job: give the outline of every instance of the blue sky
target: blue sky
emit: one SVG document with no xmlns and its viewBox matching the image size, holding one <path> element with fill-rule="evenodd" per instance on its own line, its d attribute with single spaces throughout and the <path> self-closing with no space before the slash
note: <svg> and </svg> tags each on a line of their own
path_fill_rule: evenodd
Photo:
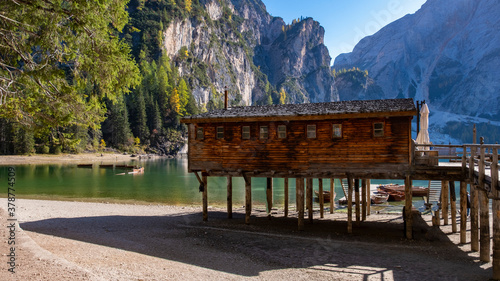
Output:
<svg viewBox="0 0 500 281">
<path fill-rule="evenodd" d="M 272 16 L 281 17 L 289 24 L 294 18 L 307 17 L 311 17 L 322 25 L 325 29 L 325 44 L 328 48 L 333 61 L 338 54 L 352 51 L 352 48 L 364 37 L 373 34 L 381 28 L 389 23 L 402 17 L 407 14 L 411 14 L 418 10 L 426 0 L 314 0 L 262 0 L 266 6 L 268 11 Z"/>
</svg>

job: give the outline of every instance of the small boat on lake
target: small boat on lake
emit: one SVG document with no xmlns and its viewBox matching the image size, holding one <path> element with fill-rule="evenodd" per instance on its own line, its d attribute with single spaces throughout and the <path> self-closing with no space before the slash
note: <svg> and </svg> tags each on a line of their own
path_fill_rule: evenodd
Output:
<svg viewBox="0 0 500 281">
<path fill-rule="evenodd" d="M 381 185 L 377 187 L 378 190 L 387 192 L 388 193 L 400 194 L 401 192 L 403 195 L 403 199 L 400 200 L 404 200 L 405 185 L 393 184 L 389 184 L 387 185 Z M 428 196 L 428 191 L 429 191 L 427 187 L 417 186 L 413 186 L 412 189 L 412 196 L 415 197 L 419 197 Z"/>
<path fill-rule="evenodd" d="M 92 168 L 93 166 L 93 164 L 77 164 L 77 167 L 82 168 Z"/>
<path fill-rule="evenodd" d="M 372 194 L 370 198 L 372 204 L 382 204 L 387 202 L 389 198 L 389 194 L 388 193 L 376 192 Z"/>
<path fill-rule="evenodd" d="M 330 191 L 323 191 L 323 196 L 324 202 L 330 202 L 331 198 L 331 196 Z M 314 191 L 316 195 L 318 198 L 319 200 L 319 191 Z"/>
</svg>

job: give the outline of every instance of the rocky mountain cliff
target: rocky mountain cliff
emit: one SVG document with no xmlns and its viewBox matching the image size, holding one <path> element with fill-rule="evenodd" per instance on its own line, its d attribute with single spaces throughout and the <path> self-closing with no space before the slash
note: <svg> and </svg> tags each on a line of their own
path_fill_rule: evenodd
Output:
<svg viewBox="0 0 500 281">
<path fill-rule="evenodd" d="M 369 75 L 381 90 L 377 95 L 381 98 L 410 97 L 419 100 L 426 99 L 432 111 L 445 112 L 473 117 L 481 117 L 496 121 L 500 120 L 499 104 L 500 78 L 500 19 L 500 2 L 496 0 L 457 0 L 453 1 L 429 0 L 414 14 L 408 15 L 388 25 L 372 36 L 364 38 L 357 44 L 352 53 L 339 55 L 335 60 L 334 69 L 357 67 L 368 71 Z M 351 91 L 348 95 L 340 95 L 347 99 L 356 99 L 362 91 L 357 93 Z M 435 122 L 445 127 L 448 120 L 436 120 Z M 350 92 L 339 84 L 338 92 Z"/>
<path fill-rule="evenodd" d="M 277 92 L 283 87 L 287 94 L 287 102 L 294 103 L 309 101 L 314 102 L 335 99 L 333 88 L 333 79 L 329 67 L 331 59 L 323 42 L 324 29 L 310 18 L 288 26 L 281 18 L 269 16 L 264 5 L 260 0 L 200 0 L 203 11 L 184 19 L 174 19 L 163 31 L 163 49 L 179 68 L 180 75 L 190 77 L 189 82 L 196 100 L 201 105 L 205 105 L 210 99 L 214 99 L 227 85 L 232 105 L 249 105 L 277 100 Z"/>
</svg>

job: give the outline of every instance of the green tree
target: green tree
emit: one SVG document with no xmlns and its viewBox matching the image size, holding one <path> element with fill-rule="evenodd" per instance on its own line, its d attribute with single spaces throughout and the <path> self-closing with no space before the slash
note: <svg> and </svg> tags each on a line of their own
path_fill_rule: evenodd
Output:
<svg viewBox="0 0 500 281">
<path fill-rule="evenodd" d="M 79 123 L 90 126 L 95 119 L 84 116 L 90 114 L 97 115 L 103 113 L 93 104 L 88 104 L 89 99 L 94 99 L 100 102 L 100 98 L 107 97 L 113 100 L 138 84 L 140 80 L 139 71 L 129 54 L 129 46 L 117 36 L 129 19 L 126 10 L 127 0 L 90 0 L 86 1 L 74 0 L 5 0 L 0 2 L 0 27 L 0 118 L 6 118 L 26 124 L 35 124 L 39 128 L 51 128 Z M 93 96 L 85 96 L 82 89 L 90 84 L 94 86 Z"/>
</svg>

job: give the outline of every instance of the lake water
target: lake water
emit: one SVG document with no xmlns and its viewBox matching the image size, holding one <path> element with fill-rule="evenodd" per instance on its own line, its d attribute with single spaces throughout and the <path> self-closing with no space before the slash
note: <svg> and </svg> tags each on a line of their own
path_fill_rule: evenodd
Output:
<svg viewBox="0 0 500 281">
<path fill-rule="evenodd" d="M 90 168 L 79 168 L 74 164 L 28 165 L 16 166 L 16 196 L 20 198 L 24 197 L 50 199 L 89 199 L 106 201 L 110 200 L 133 200 L 176 205 L 201 205 L 201 194 L 198 189 L 199 183 L 194 174 L 187 172 L 187 159 L 160 159 L 132 162 L 128 164 L 143 166 L 145 170 L 143 174 L 123 174 L 126 170 L 115 168 L 99 168 L 97 164 Z M 208 197 L 209 205 L 225 206 L 227 193 L 226 178 L 208 177 Z M 266 178 L 252 178 L 252 203 L 258 205 L 264 205 L 266 201 Z M 244 180 L 240 178 L 233 178 L 233 206 L 243 206 L 245 199 Z M 274 179 L 273 186 L 273 199 L 275 206 L 282 207 L 284 200 L 283 179 Z M 295 205 L 295 180 L 289 179 L 290 206 Z M 387 180 L 372 180 L 372 185 L 392 182 L 403 184 L 403 181 Z M 4 166 L 0 168 L 0 178 L 5 183 L 8 167 Z M 336 180 L 336 187 L 337 199 L 344 196 L 338 180 Z M 323 184 L 325 190 L 329 190 L 330 183 L 329 179 L 324 179 Z M 427 186 L 428 181 L 414 181 L 414 185 Z M 314 190 L 318 190 L 318 180 L 314 179 Z M 4 189 L 0 193 L 5 194 Z"/>
</svg>

